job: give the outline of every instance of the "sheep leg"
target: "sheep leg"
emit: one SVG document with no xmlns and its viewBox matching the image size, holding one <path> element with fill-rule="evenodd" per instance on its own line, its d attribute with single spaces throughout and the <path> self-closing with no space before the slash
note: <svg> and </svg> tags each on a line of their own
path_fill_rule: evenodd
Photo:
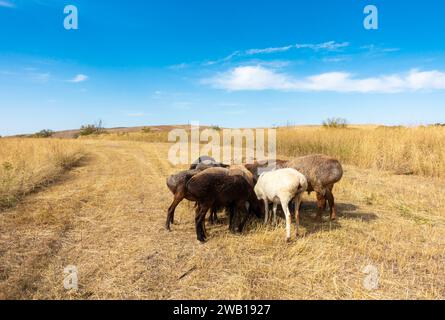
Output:
<svg viewBox="0 0 445 320">
<path fill-rule="evenodd" d="M 294 201 L 295 209 L 296 230 L 296 235 L 297 237 L 299 236 L 299 232 L 300 214 L 300 207 L 302 198 L 302 194 L 298 194 L 300 195 L 297 195 Z"/>
<path fill-rule="evenodd" d="M 214 223 L 214 221 L 213 210 L 212 208 L 209 218 L 209 222 L 212 226 Z"/>
<path fill-rule="evenodd" d="M 323 210 L 321 211 L 326 211 L 327 207 L 327 202 L 325 197 L 321 196 L 320 199 L 317 198 L 318 201 L 320 201 L 319 207 Z"/>
<path fill-rule="evenodd" d="M 246 223 L 248 219 L 248 212 L 245 206 L 243 205 L 241 205 L 238 209 L 238 211 L 242 213 L 243 217 L 242 215 L 241 221 L 238 227 L 238 232 L 241 233 L 242 233 L 243 230 Z"/>
<path fill-rule="evenodd" d="M 236 210 L 234 206 L 232 204 L 229 208 L 229 230 L 233 233 L 235 233 L 235 226 L 234 226 Z"/>
<path fill-rule="evenodd" d="M 214 223 L 219 223 L 217 211 L 216 209 L 212 214 L 213 215 L 213 219 Z"/>
<path fill-rule="evenodd" d="M 278 204 L 274 202 L 273 205 L 273 223 L 276 227 L 277 223 L 277 213 L 276 215 Z"/>
<path fill-rule="evenodd" d="M 317 199 L 317 205 L 318 209 L 316 219 L 317 222 L 322 222 L 322 214 L 324 210 L 325 200 L 324 196 L 320 193 L 318 192 L 316 193 Z"/>
<path fill-rule="evenodd" d="M 172 224 L 174 220 L 174 215 L 176 207 L 180 204 L 179 203 L 185 198 L 180 194 L 175 194 L 174 200 L 173 201 L 168 210 L 166 224 L 165 226 L 168 231 L 171 231 L 170 224 Z"/>
<path fill-rule="evenodd" d="M 218 219 L 216 209 L 213 209 L 212 207 L 211 213 L 209 219 L 210 224 L 213 225 L 218 222 Z"/>
<path fill-rule="evenodd" d="M 205 242 L 206 238 L 205 229 L 205 218 L 208 208 L 199 205 L 195 213 L 195 223 L 197 238 L 200 242 Z"/>
<path fill-rule="evenodd" d="M 326 197 L 329 203 L 330 209 L 330 219 L 332 220 L 336 220 L 336 211 L 334 197 L 331 191 L 330 190 L 326 190 Z"/>
<path fill-rule="evenodd" d="M 269 205 L 267 200 L 264 200 L 265 210 L 265 219 L 264 223 L 267 224 L 269 219 Z"/>
<path fill-rule="evenodd" d="M 285 214 L 286 222 L 286 239 L 289 243 L 291 236 L 291 215 L 288 206 L 289 201 L 280 200 L 281 204 L 282 207 Z"/>
</svg>

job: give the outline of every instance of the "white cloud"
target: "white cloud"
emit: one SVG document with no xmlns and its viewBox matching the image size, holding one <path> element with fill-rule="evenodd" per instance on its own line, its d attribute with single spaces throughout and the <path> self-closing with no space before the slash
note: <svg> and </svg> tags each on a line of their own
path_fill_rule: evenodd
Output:
<svg viewBox="0 0 445 320">
<path fill-rule="evenodd" d="M 243 55 L 240 51 L 236 51 L 226 57 L 223 58 L 218 60 L 211 61 L 207 61 L 203 63 L 203 65 L 208 66 L 217 64 L 227 62 L 233 59 L 234 57 Z"/>
<path fill-rule="evenodd" d="M 430 71 L 421 71 L 414 69 L 408 72 L 401 74 L 382 75 L 374 77 L 362 78 L 358 78 L 347 72 L 331 72 L 300 78 L 296 78 L 284 73 L 279 73 L 272 69 L 268 69 L 261 66 L 245 66 L 235 68 L 227 72 L 220 74 L 213 78 L 204 80 L 204 83 L 209 84 L 216 88 L 232 91 L 261 90 L 302 91 L 320 91 L 343 92 L 372 93 L 395 93 L 409 91 L 420 91 L 445 90 L 445 73 L 436 70 Z"/>
<path fill-rule="evenodd" d="M 9 1 L 4 0 L 0 0 L 0 7 L 13 8 L 15 8 L 15 4 Z"/>
<path fill-rule="evenodd" d="M 349 42 L 338 43 L 334 41 L 327 42 L 316 44 L 299 44 L 291 45 L 280 47 L 273 47 L 261 49 L 250 49 L 245 51 L 245 55 L 267 54 L 280 52 L 284 52 L 293 49 L 310 49 L 316 51 L 322 50 L 333 51 L 349 46 Z"/>
<path fill-rule="evenodd" d="M 292 81 L 286 75 L 277 73 L 261 66 L 246 66 L 242 67 L 238 67 L 233 69 L 228 72 L 221 74 L 214 78 L 206 81 L 215 87 L 225 89 L 232 91 L 245 90 L 264 90 L 268 89 L 283 90 L 289 89 L 288 86 Z"/>
<path fill-rule="evenodd" d="M 336 51 L 342 48 L 348 47 L 350 45 L 349 42 L 338 43 L 334 41 L 327 42 L 315 44 L 296 44 L 288 45 L 280 47 L 272 47 L 256 49 L 250 49 L 243 51 L 236 51 L 225 57 L 221 59 L 212 61 L 208 61 L 203 64 L 206 66 L 213 65 L 222 63 L 230 61 L 234 58 L 238 57 L 249 56 L 264 54 L 270 54 L 284 52 L 294 49 L 308 49 L 316 51 L 324 50 L 329 51 Z"/>
<path fill-rule="evenodd" d="M 76 83 L 80 83 L 85 81 L 88 80 L 89 77 L 83 74 L 79 74 L 77 75 L 72 79 L 67 81 L 69 82 Z"/>
<path fill-rule="evenodd" d="M 333 63 L 342 62 L 347 60 L 349 59 L 345 56 L 340 56 L 342 57 L 333 57 L 323 58 L 322 61 L 328 63 Z"/>
<path fill-rule="evenodd" d="M 400 51 L 400 48 L 386 48 L 382 47 L 372 44 L 368 45 L 362 46 L 359 48 L 362 49 L 366 50 L 370 53 L 375 54 L 382 54 L 396 52 Z"/>
<path fill-rule="evenodd" d="M 298 49 L 304 48 L 308 48 L 316 51 L 321 50 L 335 51 L 349 46 L 349 42 L 338 43 L 334 41 L 324 42 L 326 43 L 316 44 L 297 44 L 295 47 Z"/>
<path fill-rule="evenodd" d="M 245 52 L 247 55 L 264 54 L 280 52 L 284 52 L 289 50 L 293 48 L 295 48 L 295 46 L 291 45 L 287 46 L 281 47 L 273 47 L 261 49 L 250 49 Z"/>
</svg>

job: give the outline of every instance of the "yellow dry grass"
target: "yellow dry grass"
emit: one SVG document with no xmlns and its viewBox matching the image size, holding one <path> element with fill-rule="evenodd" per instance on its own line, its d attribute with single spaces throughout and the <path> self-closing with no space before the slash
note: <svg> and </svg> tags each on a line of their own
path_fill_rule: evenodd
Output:
<svg viewBox="0 0 445 320">
<path fill-rule="evenodd" d="M 168 131 L 154 131 L 144 132 L 125 132 L 109 133 L 97 135 L 81 137 L 79 138 L 88 140 L 91 139 L 102 140 L 123 141 L 127 141 L 150 142 L 168 142 Z"/>
<path fill-rule="evenodd" d="M 430 177 L 445 177 L 445 127 L 436 126 L 422 127 L 390 127 L 370 125 L 354 125 L 347 128 L 326 128 L 319 126 L 303 126 L 278 128 L 277 137 L 277 151 L 280 156 L 291 157 L 317 153 L 327 154 L 338 158 L 344 163 L 367 169 L 374 169 L 390 171 L 396 174 L 419 175 Z M 168 131 L 153 131 L 141 132 L 128 132 L 112 133 L 96 136 L 94 139 L 148 142 L 168 142 Z"/>
<path fill-rule="evenodd" d="M 315 153 L 328 154 L 339 158 L 342 162 L 364 168 L 388 170 L 398 174 L 412 174 L 433 177 L 445 177 L 445 127 L 393 127 L 356 126 L 351 128 L 341 129 L 328 129 L 320 127 L 306 127 L 284 128 L 279 129 L 277 136 L 279 154 L 290 156 L 296 156 Z"/>
<path fill-rule="evenodd" d="M 178 208 L 172 233 L 164 230 L 166 210 L 172 197 L 165 185 L 165 177 L 181 169 L 170 166 L 166 158 L 170 144 L 106 140 L 82 140 L 81 144 L 88 155 L 88 161 L 65 175 L 63 181 L 24 198 L 17 206 L 0 213 L 0 298 L 27 299 L 279 299 L 445 299 L 445 180 L 438 178 L 395 175 L 387 172 L 346 165 L 344 178 L 334 190 L 338 202 L 339 218 L 337 222 L 329 222 L 326 215 L 322 225 L 311 220 L 316 211 L 314 196 L 306 196 L 302 214 L 303 237 L 289 244 L 284 241 L 284 224 L 275 227 L 252 221 L 244 235 L 231 235 L 225 225 L 207 226 L 210 237 L 206 244 L 201 244 L 195 239 L 193 207 L 185 201 Z M 63 285 L 63 269 L 69 265 L 77 266 L 79 273 L 79 291 L 66 291 Z M 363 287 L 364 267 L 374 265 L 379 271 L 379 288 L 370 291 Z"/>
<path fill-rule="evenodd" d="M 77 163 L 83 155 L 81 144 L 65 140 L 25 139 L 0 139 L 0 208 L 10 206 L 15 204 L 18 198 L 34 190 L 38 187 L 53 181 L 65 171 Z"/>
</svg>

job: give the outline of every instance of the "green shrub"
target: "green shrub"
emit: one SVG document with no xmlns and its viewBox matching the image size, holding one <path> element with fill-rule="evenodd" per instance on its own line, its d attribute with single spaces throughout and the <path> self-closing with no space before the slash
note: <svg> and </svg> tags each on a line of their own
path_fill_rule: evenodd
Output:
<svg viewBox="0 0 445 320">
<path fill-rule="evenodd" d="M 100 122 L 97 124 L 90 124 L 81 126 L 79 134 L 79 136 L 81 136 L 98 135 L 106 132 L 102 126 L 102 121 L 98 121 Z"/>
<path fill-rule="evenodd" d="M 54 135 L 55 132 L 49 129 L 45 129 L 43 130 L 42 130 L 34 134 L 34 137 L 39 138 L 48 138 Z"/>
<path fill-rule="evenodd" d="M 343 118 L 329 118 L 324 121 L 323 122 L 323 127 L 328 128 L 346 128 L 348 124 L 347 120 Z"/>
</svg>

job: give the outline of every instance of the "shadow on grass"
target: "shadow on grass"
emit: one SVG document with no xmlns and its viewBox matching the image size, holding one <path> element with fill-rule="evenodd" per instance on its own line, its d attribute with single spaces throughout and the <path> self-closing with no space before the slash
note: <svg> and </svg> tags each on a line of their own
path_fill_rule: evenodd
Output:
<svg viewBox="0 0 445 320">
<path fill-rule="evenodd" d="M 329 209 L 325 210 L 322 216 L 322 224 L 315 219 L 318 211 L 317 204 L 315 201 L 304 201 L 300 209 L 300 226 L 305 229 L 304 236 L 320 232 L 329 232 L 343 227 L 341 224 L 342 220 L 356 220 L 368 223 L 379 218 L 376 214 L 371 212 L 362 212 L 357 205 L 349 203 L 344 203 L 340 202 L 336 203 L 337 213 L 337 220 L 331 222 L 329 215 Z M 218 222 L 213 224 L 207 219 L 206 223 L 206 227 L 209 238 L 219 237 L 223 234 L 227 233 L 227 229 L 229 224 L 229 218 L 225 212 L 218 212 Z M 243 233 L 236 233 L 237 235 L 241 235 L 252 230 L 256 229 L 257 226 L 264 223 L 264 217 L 260 218 L 256 217 L 250 217 L 248 222 L 245 227 Z M 277 224 L 284 224 L 285 216 L 281 206 L 278 206 L 277 213 Z M 272 225 L 272 206 L 270 206 L 270 218 L 269 225 Z M 295 217 L 293 214 L 293 208 L 290 208 L 292 216 L 292 224 L 295 224 Z"/>
<path fill-rule="evenodd" d="M 368 223 L 374 220 L 378 219 L 378 217 L 375 213 L 369 212 L 364 212 L 360 211 L 358 206 L 348 203 L 336 203 L 337 213 L 337 218 L 334 222 L 330 220 L 329 209 L 324 211 L 322 217 L 322 223 L 315 220 L 318 210 L 316 201 L 304 201 L 300 209 L 300 225 L 306 229 L 306 235 L 321 232 L 329 232 L 341 228 L 341 220 L 357 220 Z M 278 206 L 277 215 L 278 223 L 283 223 L 285 216 L 281 206 Z M 292 214 L 292 223 L 295 224 L 295 216 Z M 291 214 L 294 212 L 294 208 L 290 208 Z M 256 219 L 256 223 L 264 220 Z M 270 207 L 270 215 L 272 212 L 272 208 Z"/>
</svg>

